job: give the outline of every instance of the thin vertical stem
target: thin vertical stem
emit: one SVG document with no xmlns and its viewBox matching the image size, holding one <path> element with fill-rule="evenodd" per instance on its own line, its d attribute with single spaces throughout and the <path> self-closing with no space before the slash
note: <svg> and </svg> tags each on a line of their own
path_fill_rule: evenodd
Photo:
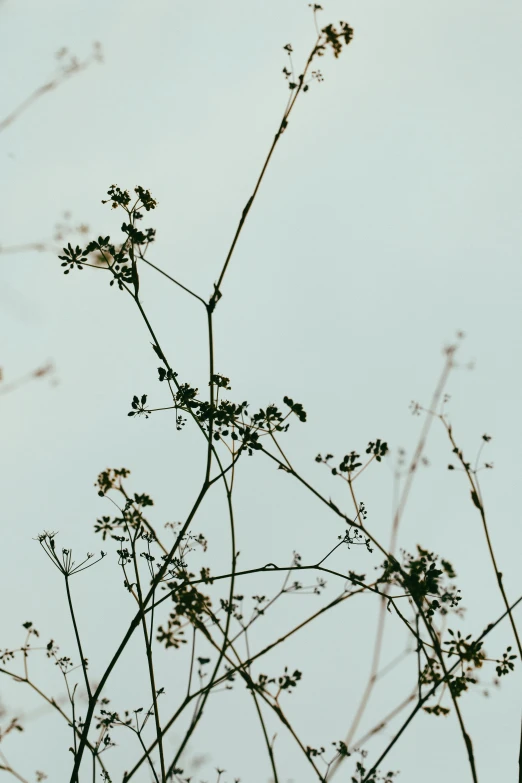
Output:
<svg viewBox="0 0 522 783">
<path fill-rule="evenodd" d="M 136 541 L 139 531 L 139 526 L 133 538 L 127 524 L 127 529 L 131 544 L 134 568 L 135 572 L 137 590 L 141 615 L 141 623 L 143 632 L 146 651 L 147 663 L 153 706 L 155 727 L 160 761 L 161 777 L 161 783 L 166 783 L 166 772 L 164 756 L 163 739 L 158 707 L 158 702 L 152 651 L 143 604 L 143 597 L 141 587 L 141 582 L 136 554 Z"/>
<path fill-rule="evenodd" d="M 469 465 L 464 459 L 463 453 L 458 447 L 454 438 L 452 428 L 447 422 L 445 418 L 441 414 L 440 418 L 446 430 L 454 451 L 458 458 L 467 476 L 471 489 L 471 496 L 474 504 L 479 510 L 491 562 L 493 566 L 497 582 L 504 604 L 509 615 L 509 618 L 519 653 L 519 659 L 522 660 L 522 645 L 513 616 L 509 607 L 509 602 L 503 584 L 503 575 L 498 566 L 489 532 L 484 505 L 482 499 L 478 477 L 473 475 Z"/>
<path fill-rule="evenodd" d="M 92 693 L 87 673 L 87 667 L 86 660 L 83 653 L 80 637 L 76 621 L 69 584 L 69 578 L 67 574 L 64 574 L 67 596 L 70 613 L 72 620 L 77 645 L 80 657 L 83 674 L 89 701 L 92 701 Z"/>
</svg>

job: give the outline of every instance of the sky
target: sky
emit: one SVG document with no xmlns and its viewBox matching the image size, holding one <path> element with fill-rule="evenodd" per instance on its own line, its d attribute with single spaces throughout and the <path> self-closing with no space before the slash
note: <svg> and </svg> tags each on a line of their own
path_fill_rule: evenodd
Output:
<svg viewBox="0 0 522 783">
<path fill-rule="evenodd" d="M 412 399 L 427 407 L 444 363 L 444 349 L 461 330 L 456 367 L 449 378 L 447 412 L 459 444 L 473 460 L 485 433 L 493 437 L 482 454 L 495 468 L 479 474 L 495 551 L 510 600 L 520 596 L 520 388 L 522 377 L 520 182 L 522 171 L 520 4 L 510 0 L 425 3 L 330 0 L 319 20 L 350 22 L 355 38 L 337 61 L 328 53 L 319 64 L 325 80 L 300 97 L 267 172 L 226 275 L 215 317 L 216 370 L 231 378 L 233 399 L 250 401 L 253 409 L 289 396 L 303 404 L 309 421 L 294 423 L 285 437 L 289 456 L 306 478 L 351 514 L 349 494 L 314 458 L 318 452 L 341 456 L 379 437 L 390 445 L 390 456 L 367 471 L 360 484 L 370 529 L 383 541 L 389 540 L 398 449 L 411 458 L 425 419 L 411 415 Z M 75 653 L 62 584 L 34 538 L 44 529 L 60 530 L 60 545 L 97 552 L 93 522 L 108 511 L 92 484 L 106 466 L 129 467 L 133 490 L 151 494 L 157 525 L 183 518 L 199 488 L 204 451 L 194 431 L 177 432 L 169 413 L 135 421 L 126 416 L 133 394 L 148 394 L 158 407 L 167 403 L 148 335 L 131 302 L 94 269 L 64 276 L 55 252 L 6 251 L 33 242 L 52 243 L 57 223 L 89 226 L 84 238 L 118 234 L 121 217 L 100 203 L 110 185 L 149 187 L 159 206 L 144 222 L 158 229 L 149 259 L 205 298 L 212 293 L 237 224 L 275 134 L 288 96 L 283 45 L 292 43 L 297 70 L 316 39 L 311 13 L 305 2 L 213 2 L 5 0 L 0 4 L 0 120 L 57 72 L 61 47 L 84 61 L 99 41 L 104 63 L 93 63 L 30 106 L 0 136 L 0 364 L 4 387 L 51 361 L 55 372 L 0 395 L 2 532 L 0 583 L 3 599 L 0 649 L 20 643 L 22 622 L 29 620 L 73 658 Z M 454 563 L 467 612 L 459 628 L 475 635 L 503 612 L 480 521 L 463 474 L 446 470 L 452 451 L 440 422 L 435 420 L 400 528 L 399 545 L 410 551 L 419 543 Z M 265 663 L 272 672 L 288 665 L 303 670 L 303 681 L 286 703 L 307 744 L 318 746 L 344 737 L 368 676 L 379 603 L 367 595 L 297 636 Z M 295 549 L 307 563 L 336 544 L 340 522 L 294 482 L 255 456 L 239 470 L 234 502 L 243 567 L 289 562 Z M 186 765 L 207 754 L 197 773 L 210 781 L 217 765 L 245 781 L 264 783 L 271 775 L 251 705 L 238 688 L 211 699 L 199 742 L 188 748 Z M 515 780 L 519 748 L 521 679 L 519 665 L 487 698 L 471 691 L 462 698 L 463 713 L 475 746 L 479 781 Z M 181 378 L 205 389 L 206 325 L 201 306 L 149 269 L 141 275 L 141 296 Z M 455 715 L 442 718 L 420 715 L 383 765 L 400 771 L 399 782 L 472 779 Z M 117 645 L 132 611 L 112 556 L 73 584 L 94 674 Z M 4 751 L 30 778 L 40 768 L 53 780 L 67 779 L 69 736 L 47 713 L 38 714 Z M 363 734 L 400 700 L 416 680 L 412 655 L 376 690 L 360 728 Z M 230 544 L 223 498 L 216 493 L 197 520 L 219 565 L 226 567 Z M 317 597 L 288 596 L 252 643 L 270 638 L 319 604 Z M 314 779 L 281 731 L 277 739 L 283 781 Z M 115 706 L 127 708 L 130 681 L 141 694 L 131 654 L 109 689 Z M 338 568 L 371 574 L 380 556 L 345 548 L 335 555 Z M 7 681 L 0 683 L 2 703 L 30 714 L 40 705 Z M 383 664 L 405 647 L 404 632 L 389 620 Z M 504 622 L 485 647 L 494 658 L 514 642 Z M 376 759 L 399 723 L 393 723 L 364 747 Z M 158 666 L 172 686 L 181 676 L 170 655 L 159 657 Z M 53 668 L 43 660 L 37 676 L 61 693 Z M 347 761 L 335 779 L 349 782 L 353 767 Z M 272 590 L 263 577 L 243 590 Z M 495 676 L 492 663 L 482 677 L 484 686 Z"/>
</svg>

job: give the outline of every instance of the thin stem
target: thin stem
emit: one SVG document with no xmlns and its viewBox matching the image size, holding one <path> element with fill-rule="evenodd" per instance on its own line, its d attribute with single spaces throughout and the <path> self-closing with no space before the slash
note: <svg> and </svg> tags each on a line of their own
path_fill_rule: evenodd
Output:
<svg viewBox="0 0 522 783">
<path fill-rule="evenodd" d="M 26 383 L 53 373 L 54 369 L 55 369 L 52 363 L 48 363 L 48 364 L 38 368 L 20 377 L 9 383 L 0 385 L 0 395 L 10 393 Z"/>
<path fill-rule="evenodd" d="M 74 691 L 72 697 L 69 691 L 69 687 L 66 677 L 65 679 L 68 693 L 71 706 L 72 714 L 73 741 L 74 749 L 74 753 L 78 752 L 77 751 L 77 742 L 76 721 L 76 714 L 74 696 Z"/>
<path fill-rule="evenodd" d="M 77 645 L 80 656 L 81 664 L 82 669 L 87 692 L 90 702 L 92 699 L 92 693 L 87 673 L 87 668 L 86 659 L 83 653 L 80 637 L 75 617 L 69 583 L 69 578 L 67 574 L 64 574 L 67 595 L 68 603 L 73 625 Z"/>
<path fill-rule="evenodd" d="M 455 694 L 450 683 L 449 688 L 450 694 L 457 717 L 466 748 L 471 772 L 474 783 L 478 783 L 478 778 L 477 774 L 472 741 L 466 729 L 456 694 Z M 434 630 L 432 625 L 424 612 L 420 603 L 416 604 L 427 631 L 431 638 L 444 675 L 445 680 L 449 683 L 448 672 L 437 634 Z"/>
<path fill-rule="evenodd" d="M 29 783 L 27 779 L 25 778 L 11 767 L 6 757 L 2 751 L 0 751 L 0 759 L 2 762 L 0 765 L 0 771 L 4 771 L 9 773 L 22 783 Z"/>
<path fill-rule="evenodd" d="M 316 51 L 321 36 L 319 35 L 306 63 L 302 76 L 295 91 L 290 99 L 281 121 L 264 163 L 252 194 L 244 208 L 218 280 L 211 302 L 215 305 L 221 294 L 220 289 L 230 261 L 247 217 L 256 197 L 265 174 L 277 144 L 288 124 L 289 118 L 296 101 L 304 85 L 306 75 Z"/>
<path fill-rule="evenodd" d="M 230 577 L 230 582 L 228 608 L 226 619 L 223 642 L 209 683 L 197 711 L 175 756 L 170 766 L 167 774 L 170 775 L 186 745 L 192 735 L 203 712 L 204 707 L 209 696 L 227 647 L 231 620 L 232 616 L 233 597 L 235 581 L 236 560 L 237 560 L 234 518 L 231 493 L 225 477 L 223 477 L 226 493 L 230 527 L 232 558 L 232 571 Z M 211 324 L 211 315 L 209 312 L 209 324 Z M 213 369 L 211 363 L 211 375 Z M 210 332 L 210 341 L 212 332 Z"/>
<path fill-rule="evenodd" d="M 265 723 L 255 690 L 254 689 L 250 689 L 259 719 L 261 724 L 262 730 L 270 760 L 274 779 L 273 783 L 279 783 L 279 781 L 273 748 L 270 742 Z M 248 637 L 248 635 L 245 631 L 245 640 L 247 653 L 247 657 L 251 658 Z M 251 679 L 251 667 L 249 663 L 248 668 L 248 673 Z"/>
<path fill-rule="evenodd" d="M 377 582 L 367 584 L 356 578 L 347 576 L 347 574 L 335 571 L 324 567 L 319 564 L 289 566 L 281 567 L 274 564 L 268 564 L 262 567 L 254 568 L 236 572 L 236 577 L 260 573 L 278 573 L 283 572 L 315 570 L 337 576 L 345 580 L 349 579 L 353 584 L 358 585 L 364 590 L 372 591 L 379 595 L 384 593 L 375 587 Z M 231 578 L 231 574 L 227 573 L 210 577 L 212 582 Z M 205 579 L 201 579 L 187 580 L 183 585 L 195 585 L 205 583 Z M 156 607 L 171 597 L 174 591 L 170 591 L 153 605 Z M 149 607 L 146 612 L 151 611 L 152 607 Z"/>
<path fill-rule="evenodd" d="M 374 685 L 382 648 L 384 636 L 384 628 L 387 614 L 385 610 L 386 600 L 389 590 L 389 585 L 385 585 L 379 612 L 373 655 L 372 666 L 366 687 L 351 725 L 345 742 L 349 746 L 351 742 L 368 704 Z M 430 417 L 426 417 L 416 448 L 415 452 L 410 464 L 405 485 L 401 494 L 394 506 L 392 529 L 389 547 L 390 554 L 394 556 L 400 521 L 405 509 L 419 462 L 423 454 L 431 426 Z M 454 348 L 449 348 L 446 353 L 447 357 L 440 377 L 431 400 L 431 406 L 433 410 L 437 408 L 447 382 L 451 370 L 454 364 L 453 360 Z M 340 756 L 333 764 L 332 778 L 346 757 Z M 354 504 L 357 510 L 357 505 L 351 481 L 348 481 Z M 398 483 L 397 480 L 394 484 L 394 491 L 398 492 Z"/>
<path fill-rule="evenodd" d="M 8 115 L 0 122 L 0 132 L 4 131 L 11 124 L 25 111 L 42 96 L 53 90 L 73 75 L 86 69 L 93 61 L 101 59 L 100 55 L 95 55 L 82 62 L 84 63 L 77 62 L 58 76 L 42 85 L 33 92 L 23 101 Z"/>
<path fill-rule="evenodd" d="M 131 532 L 127 526 L 128 533 L 131 543 L 134 568 L 136 579 L 136 584 L 141 614 L 141 623 L 143 631 L 146 652 L 148 672 L 151 690 L 156 734 L 158 745 L 162 783 L 166 781 L 164 753 L 161 728 L 159 716 L 158 703 L 152 652 L 145 614 L 143 610 L 143 597 L 141 587 L 141 582 L 136 554 L 136 549 L 135 544 L 139 529 L 137 529 L 135 537 L 132 537 Z"/>
<path fill-rule="evenodd" d="M 516 642 L 519 654 L 519 659 L 522 660 L 522 645 L 514 619 L 509 608 L 509 602 L 503 584 L 503 575 L 498 566 L 489 532 L 484 505 L 482 499 L 479 482 L 477 476 L 473 477 L 469 464 L 465 462 L 462 452 L 458 447 L 454 438 L 452 428 L 441 414 L 440 418 L 446 430 L 454 451 L 457 455 L 460 462 L 466 473 L 471 489 L 471 494 L 474 505 L 478 508 L 482 522 L 484 532 L 490 557 L 494 570 L 498 586 L 505 606 L 509 613 L 510 622 Z"/>
<path fill-rule="evenodd" d="M 358 709 L 354 717 L 346 738 L 344 743 L 349 747 L 367 706 L 378 675 L 378 668 L 382 646 L 382 642 L 384 629 L 384 623 L 382 618 L 385 613 L 386 600 L 383 595 L 380 601 L 376 640 L 372 660 L 370 672 L 363 695 L 359 704 Z M 339 763 L 340 759 L 336 765 L 335 761 L 332 771 L 332 778 Z"/>
<path fill-rule="evenodd" d="M 207 305 L 208 354 L 209 368 L 209 394 L 210 410 L 208 428 L 208 435 L 206 435 L 208 443 L 207 450 L 207 465 L 205 477 L 205 482 L 209 483 L 211 470 L 213 449 L 214 407 L 214 352 L 212 308 Z M 227 492 L 228 497 L 228 487 L 225 479 L 223 478 Z"/>
<path fill-rule="evenodd" d="M 416 698 L 417 688 L 415 688 L 406 699 L 405 699 L 396 707 L 383 718 L 379 722 L 376 726 L 354 742 L 352 747 L 361 747 L 373 736 L 386 727 L 389 721 L 398 714 L 409 704 Z"/>
<path fill-rule="evenodd" d="M 252 696 L 261 725 L 264 738 L 271 764 L 273 776 L 273 783 L 279 783 L 279 779 L 275 762 L 275 758 L 272 746 L 269 739 L 265 723 L 260 706 L 258 702 L 257 695 L 254 690 L 251 690 Z"/>
<path fill-rule="evenodd" d="M 417 666 L 418 688 L 418 696 L 419 700 L 422 699 L 421 669 L 421 660 L 420 655 L 421 651 L 421 647 L 420 643 L 417 643 Z M 416 630 L 417 638 L 419 635 L 419 616 L 416 612 L 415 622 L 416 620 Z"/>
<path fill-rule="evenodd" d="M 144 756 L 148 761 L 156 783 L 160 783 L 155 767 L 148 751 L 144 743 L 141 735 L 141 731 L 136 731 L 140 744 L 144 753 Z"/>
<path fill-rule="evenodd" d="M 154 264 L 144 257 L 140 256 L 141 260 L 171 281 L 177 286 L 179 287 L 202 303 L 207 308 L 207 304 L 204 299 L 172 277 L 160 268 Z"/>
<path fill-rule="evenodd" d="M 195 626 L 193 626 L 193 634 L 191 654 L 190 666 L 188 682 L 187 689 L 187 695 L 186 693 L 187 699 L 190 695 L 190 690 L 192 681 L 193 671 L 195 652 L 196 630 Z"/>
<path fill-rule="evenodd" d="M 521 719 L 521 737 L 520 742 L 519 757 L 518 761 L 519 765 L 519 782 L 517 783 L 522 783 L 522 717 Z"/>
<path fill-rule="evenodd" d="M 414 455 L 409 466 L 406 481 L 394 516 L 390 546 L 390 551 L 393 555 L 395 549 L 399 524 L 409 497 L 415 473 L 422 456 L 427 440 L 431 426 L 431 416 L 426 416 Z M 436 410 L 445 387 L 450 373 L 454 365 L 454 354 L 456 350 L 454 346 L 450 346 L 446 351 L 446 360 L 440 377 L 432 397 L 430 405 L 431 410 Z"/>
</svg>

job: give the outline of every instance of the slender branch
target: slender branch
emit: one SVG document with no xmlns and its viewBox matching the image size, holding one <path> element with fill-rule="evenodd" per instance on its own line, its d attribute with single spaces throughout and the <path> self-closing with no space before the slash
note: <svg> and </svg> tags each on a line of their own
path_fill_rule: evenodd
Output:
<svg viewBox="0 0 522 783">
<path fill-rule="evenodd" d="M 74 713 L 72 720 L 64 711 L 55 700 L 49 697 L 30 680 L 26 677 L 22 677 L 1 667 L 0 668 L 0 672 L 12 678 L 16 681 L 27 685 L 39 695 L 46 703 L 57 711 L 66 721 L 68 725 L 72 726 L 76 736 L 78 737 L 82 736 L 80 730 L 76 725 L 74 721 Z M 94 749 L 91 743 L 87 742 L 87 747 L 92 753 Z M 100 759 L 100 763 L 103 769 L 105 768 Z"/>
<path fill-rule="evenodd" d="M 273 774 L 273 783 L 279 783 L 279 779 L 272 745 L 270 742 L 262 712 L 259 704 L 256 691 L 254 689 L 250 689 L 257 713 L 260 721 L 265 742 L 269 756 Z M 247 653 L 247 657 L 250 658 L 250 652 L 247 632 L 245 635 Z M 248 673 L 251 679 L 251 668 L 248 664 Z"/>
<path fill-rule="evenodd" d="M 151 643 L 148 633 L 146 618 L 143 609 L 143 597 L 142 593 L 138 562 L 137 563 L 135 542 L 138 534 L 139 528 L 137 528 L 136 534 L 133 538 L 131 532 L 127 525 L 127 530 L 131 543 L 133 562 L 136 579 L 136 585 L 138 596 L 139 607 L 141 611 L 141 623 L 143 632 L 146 651 L 147 665 L 153 706 L 154 718 L 160 761 L 160 765 L 162 782 L 166 780 L 166 772 L 164 756 L 164 752 L 158 706 L 157 690 L 155 680 L 155 676 Z"/>
<path fill-rule="evenodd" d="M 405 507 L 408 500 L 415 474 L 425 448 L 431 425 L 431 417 L 425 417 L 424 422 L 414 455 L 409 466 L 406 481 L 398 503 L 393 522 L 391 540 L 389 550 L 394 555 L 400 521 L 404 512 Z M 436 410 L 438 406 L 446 385 L 449 376 L 454 366 L 454 357 L 456 346 L 450 346 L 446 348 L 446 360 L 440 377 L 432 397 L 430 405 L 430 410 Z"/>
<path fill-rule="evenodd" d="M 156 783 L 160 783 L 155 767 L 148 751 L 144 743 L 141 735 L 141 731 L 136 731 L 140 744 L 144 753 L 144 757 L 147 759 Z"/>
<path fill-rule="evenodd" d="M 519 779 L 518 783 L 522 783 L 522 717 L 521 719 L 521 735 L 520 742 L 519 757 L 518 761 L 519 767 Z"/>
<path fill-rule="evenodd" d="M 392 710 L 383 718 L 379 722 L 376 726 L 359 738 L 354 742 L 352 747 L 354 748 L 363 746 L 367 741 L 369 739 L 386 727 L 386 726 L 391 719 L 397 715 L 416 698 L 417 692 L 417 688 L 415 687 L 408 697 L 407 697 L 396 707 Z"/>
<path fill-rule="evenodd" d="M 51 361 L 46 364 L 35 369 L 23 376 L 10 383 L 0 385 L 0 395 L 10 393 L 26 383 L 32 380 L 51 375 L 55 370 L 55 368 Z"/>
<path fill-rule="evenodd" d="M 464 740 L 471 772 L 474 783 L 478 783 L 478 779 L 472 742 L 471 738 L 468 733 L 465 726 L 457 696 L 450 684 L 449 687 L 450 694 L 459 724 L 462 736 Z M 445 681 L 449 683 L 448 670 L 438 638 L 437 634 L 433 629 L 432 625 L 422 608 L 419 601 L 416 606 L 423 621 L 427 631 L 432 640 L 436 653 L 443 671 Z"/>
<path fill-rule="evenodd" d="M 497 582 L 504 604 L 509 613 L 510 622 L 516 642 L 519 654 L 519 659 L 522 660 L 522 645 L 516 624 L 509 608 L 509 602 L 503 584 L 503 575 L 498 566 L 489 532 L 484 505 L 482 499 L 479 482 L 477 476 L 473 476 L 469 463 L 465 462 L 462 451 L 458 447 L 454 438 L 452 428 L 446 420 L 443 415 L 439 416 L 445 428 L 453 448 L 454 453 L 457 454 L 459 460 L 467 476 L 471 489 L 471 495 L 474 505 L 478 508 L 480 515 L 491 561 L 493 566 Z"/>
<path fill-rule="evenodd" d="M 64 576 L 66 588 L 68 603 L 78 649 L 87 692 L 90 702 L 92 699 L 92 693 L 87 672 L 87 666 L 86 659 L 83 653 L 80 637 L 76 621 L 69 584 L 69 577 L 65 572 Z"/>
<path fill-rule="evenodd" d="M 179 747 L 169 768 L 167 775 L 171 775 L 182 752 L 193 733 L 200 718 L 216 678 L 227 647 L 231 620 L 232 616 L 233 595 L 234 591 L 236 563 L 237 559 L 234 517 L 231 492 L 225 477 L 223 475 L 223 482 L 225 487 L 230 525 L 231 544 L 232 556 L 232 571 L 230 577 L 229 599 L 222 645 L 209 683 L 199 705 L 196 713 Z M 211 314 L 209 311 L 209 343 L 212 347 Z M 212 379 L 213 375 L 213 363 L 211 358 L 210 373 Z M 212 350 L 209 352 L 212 358 Z M 211 389 L 213 384 L 211 379 Z M 216 459 L 220 459 L 216 454 Z M 211 444 L 211 438 L 208 443 Z"/>
<path fill-rule="evenodd" d="M 414 708 L 399 730 L 388 744 L 377 760 L 376 760 L 364 779 L 361 783 L 370 783 L 371 776 L 377 769 L 383 760 L 402 735 L 415 716 L 422 707 L 446 680 L 446 677 L 438 680 L 433 685 L 423 696 L 422 701 L 418 701 Z M 490 624 L 480 635 L 476 641 L 480 641 L 488 635 L 510 612 L 506 611 L 493 623 Z M 447 676 L 451 674 L 460 664 L 460 660 L 457 660 L 447 671 Z M 522 600 L 522 595 L 509 607 L 511 612 Z"/>
<path fill-rule="evenodd" d="M 389 585 L 385 585 L 379 613 L 371 668 L 366 687 L 345 740 L 346 745 L 350 746 L 351 742 L 368 704 L 375 682 L 375 677 L 378 667 L 383 645 L 385 623 L 387 614 L 385 608 Z M 430 429 L 430 417 L 426 417 L 414 454 L 409 466 L 405 485 L 397 503 L 394 503 L 394 508 L 392 528 L 389 550 L 390 554 L 394 556 L 399 527 L 411 490 L 418 466 L 425 448 Z M 446 360 L 431 400 L 430 409 L 434 410 L 438 407 L 450 373 L 454 365 L 454 347 L 446 349 Z M 346 757 L 340 756 L 332 765 L 332 778 Z M 349 482 L 355 508 L 357 506 L 351 482 Z"/>
<path fill-rule="evenodd" d="M 55 89 L 74 75 L 86 69 L 92 62 L 96 61 L 101 62 L 102 58 L 99 44 L 95 44 L 93 55 L 82 62 L 78 62 L 75 57 L 71 64 L 61 74 L 42 85 L 35 90 L 8 115 L 0 122 L 0 133 L 15 121 L 18 117 L 43 96 L 49 92 Z"/>
<path fill-rule="evenodd" d="M 22 783 L 29 783 L 27 779 L 25 778 L 19 773 L 11 767 L 6 757 L 2 751 L 0 751 L 0 759 L 2 763 L 0 765 L 0 771 L 4 771 L 9 773 Z"/>
<path fill-rule="evenodd" d="M 207 308 L 207 304 L 204 299 L 172 277 L 160 268 L 154 264 L 144 257 L 140 256 L 141 260 L 151 267 L 164 276 L 187 293 L 202 303 Z"/>
<path fill-rule="evenodd" d="M 315 44 L 308 58 L 302 75 L 299 80 L 299 84 L 290 98 L 287 106 L 258 178 L 252 194 L 244 208 L 238 225 L 215 288 L 211 302 L 215 305 L 221 295 L 220 289 L 230 261 L 247 217 L 254 202 L 267 169 L 277 144 L 288 124 L 290 115 L 297 99 L 304 85 L 304 81 L 316 51 L 321 35 L 319 34 Z"/>
</svg>

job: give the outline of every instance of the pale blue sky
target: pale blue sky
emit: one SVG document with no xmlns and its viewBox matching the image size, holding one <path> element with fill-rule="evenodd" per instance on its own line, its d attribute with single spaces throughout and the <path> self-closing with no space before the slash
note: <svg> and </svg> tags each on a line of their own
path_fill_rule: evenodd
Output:
<svg viewBox="0 0 522 783">
<path fill-rule="evenodd" d="M 467 333 L 459 358 L 475 370 L 457 369 L 449 381 L 450 415 L 463 449 L 473 457 L 484 431 L 494 436 L 487 454 L 496 467 L 482 477 L 495 547 L 508 593 L 514 600 L 521 591 L 519 499 L 522 355 L 520 250 L 521 112 L 520 4 L 511 0 L 425 3 L 332 0 L 325 5 L 324 22 L 346 19 L 355 29 L 354 41 L 337 62 L 329 54 L 320 65 L 326 80 L 302 97 L 274 157 L 226 277 L 216 317 L 217 370 L 231 377 L 234 397 L 260 406 L 289 395 L 303 403 L 310 416 L 306 427 L 292 426 L 287 448 L 304 475 L 349 508 L 348 496 L 312 459 L 318 451 L 343 454 L 379 437 L 411 454 L 422 422 L 407 411 L 411 398 L 427 404 L 443 362 L 441 350 L 459 328 Z M 158 228 L 152 260 L 206 298 L 211 292 L 238 221 L 275 132 L 287 98 L 284 44 L 292 42 L 298 69 L 315 38 L 306 2 L 161 2 L 4 0 L 0 5 L 0 119 L 54 73 L 54 53 L 64 45 L 82 59 L 99 40 L 106 58 L 40 100 L 0 136 L 0 244 L 8 246 L 49 238 L 64 209 L 99 233 L 117 236 L 121 218 L 99 203 L 110 184 L 149 187 L 159 206 L 146 223 Z M 147 334 L 130 302 L 94 270 L 64 276 L 53 254 L 0 255 L 0 361 L 6 382 L 52 358 L 60 384 L 32 383 L 1 400 L 3 515 L 0 584 L 4 602 L 0 649 L 16 642 L 20 622 L 29 619 L 74 655 L 59 579 L 32 538 L 44 528 L 60 529 L 62 541 L 80 550 L 98 548 L 91 523 L 107 510 L 92 487 L 98 472 L 110 465 L 132 468 L 133 488 L 153 495 L 157 523 L 183 517 L 201 476 L 187 473 L 187 459 L 201 457 L 196 435 L 188 431 L 178 435 L 170 418 L 132 421 L 126 415 L 132 394 L 145 392 L 164 405 Z M 446 472 L 451 450 L 436 426 L 426 452 L 432 465 L 419 474 L 401 529 L 400 544 L 410 549 L 420 542 L 454 562 L 468 612 L 464 627 L 475 634 L 503 610 L 465 478 Z M 269 663 L 301 667 L 305 675 L 290 704 L 310 745 L 342 739 L 368 672 L 367 634 L 375 627 L 378 605 L 366 597 L 364 605 L 344 611 L 341 633 L 326 622 Z M 238 533 L 245 563 L 284 562 L 296 548 L 307 561 L 334 542 L 340 526 L 294 484 L 256 459 L 246 466 L 237 489 Z M 461 704 L 475 743 L 480 782 L 514 779 L 520 731 L 520 668 L 489 701 L 470 693 Z M 143 298 L 182 378 L 204 387 L 206 325 L 196 305 L 152 273 L 142 276 Z M 420 717 L 384 765 L 401 771 L 400 783 L 470 779 L 454 715 L 444 720 Z M 214 765 L 253 783 L 270 779 L 249 703 L 237 719 L 222 693 L 222 734 L 204 725 L 201 733 Z M 112 564 L 105 562 L 75 583 L 83 628 L 101 639 L 90 651 L 93 668 L 102 665 L 117 640 L 129 607 L 123 590 L 105 597 L 106 585 L 120 585 Z M 391 462 L 371 471 L 362 490 L 372 528 L 387 541 L 392 497 Z M 62 735 L 49 736 L 41 722 L 28 769 L 43 768 L 62 781 L 69 764 Z M 412 659 L 372 702 L 367 728 L 411 685 L 414 663 Z M 220 558 L 228 556 L 226 518 L 204 508 L 201 524 Z M 312 780 L 289 752 L 280 733 L 283 779 Z M 343 566 L 368 572 L 381 561 L 350 551 Z M 506 626 L 488 642 L 487 650 L 500 654 L 511 640 Z M 23 760 L 31 739 L 28 731 L 10 755 Z M 115 679 L 113 695 L 124 701 L 124 681 Z M 392 729 L 367 746 L 378 753 Z M 390 633 L 390 645 L 402 646 L 403 636 Z M 336 779 L 350 780 L 348 764 Z M 284 613 L 273 622 L 285 628 Z"/>
</svg>

